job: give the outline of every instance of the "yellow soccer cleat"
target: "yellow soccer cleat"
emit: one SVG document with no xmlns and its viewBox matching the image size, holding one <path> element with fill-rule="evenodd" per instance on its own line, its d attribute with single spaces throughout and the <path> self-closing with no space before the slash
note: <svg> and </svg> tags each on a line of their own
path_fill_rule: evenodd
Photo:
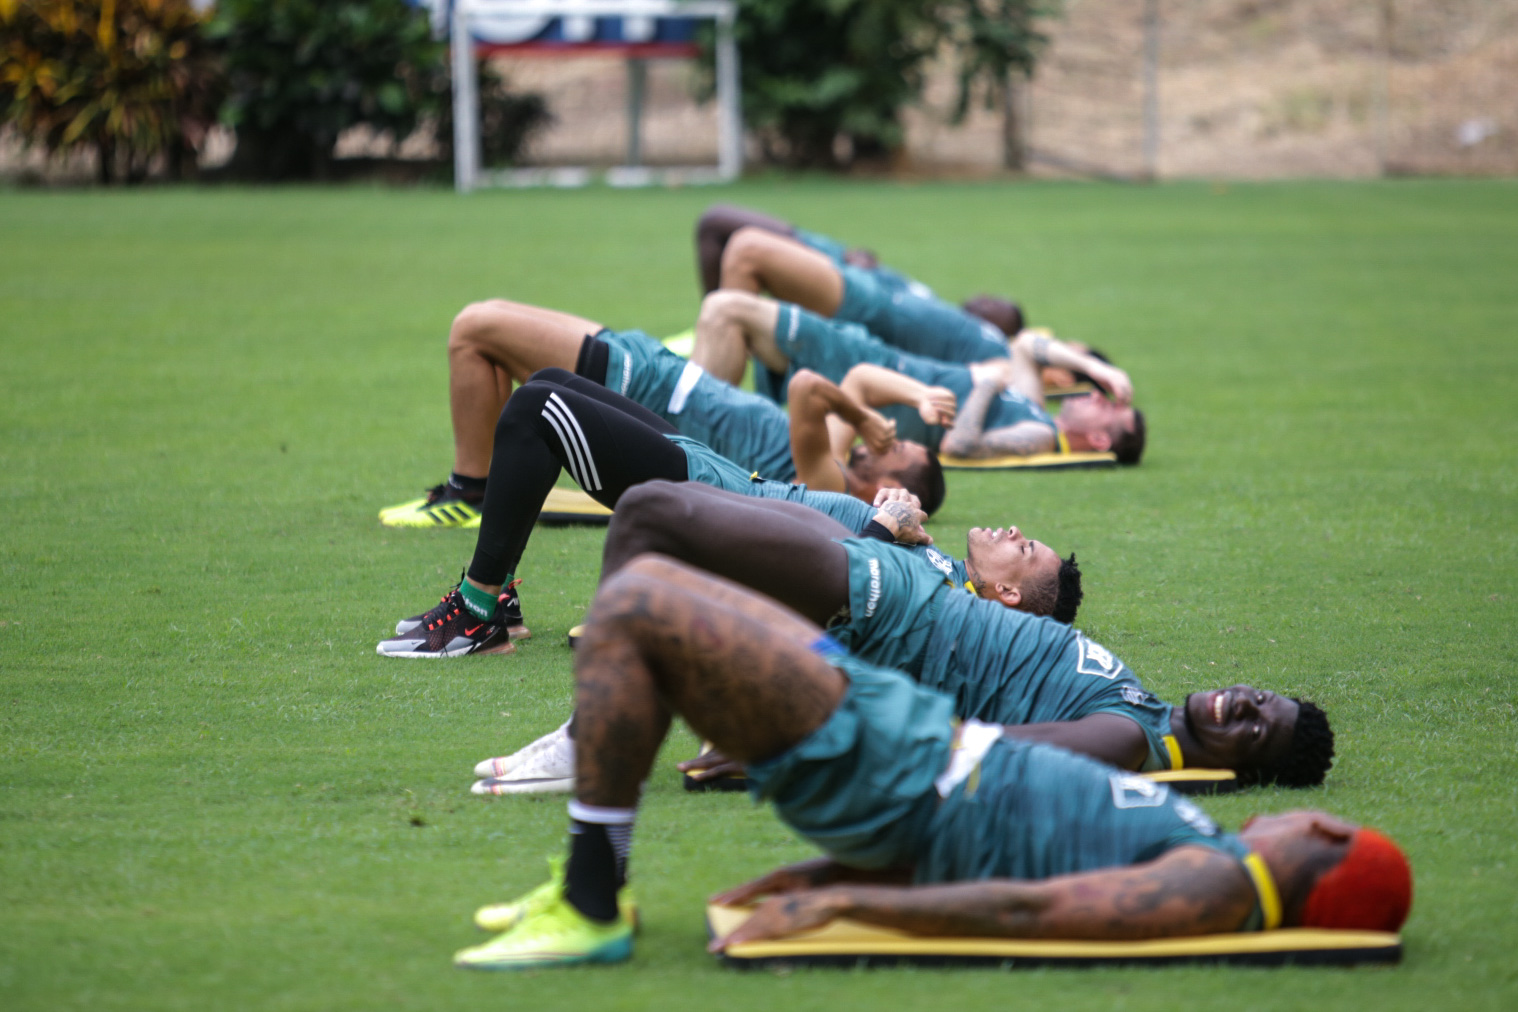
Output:
<svg viewBox="0 0 1518 1012">
<path fill-rule="evenodd" d="M 383 525 L 394 527 L 434 528 L 479 528 L 483 496 L 463 492 L 445 483 L 432 487 L 424 498 L 416 499 L 381 510 L 378 517 Z"/>
<path fill-rule="evenodd" d="M 485 906 L 478 909 L 474 916 L 475 925 L 486 931 L 499 933 L 508 931 L 529 917 L 560 899 L 564 884 L 565 859 L 561 857 L 549 858 L 551 876 L 548 882 L 512 902 Z M 637 905 L 630 885 L 626 885 L 619 892 L 618 903 L 621 916 L 636 932 L 638 925 Z"/>
<path fill-rule="evenodd" d="M 633 929 L 621 914 L 612 922 L 603 924 L 585 917 L 563 897 L 562 886 L 556 886 L 548 896 L 539 896 L 543 889 L 535 890 L 521 901 L 525 905 L 532 899 L 531 905 L 513 927 L 485 944 L 461 950 L 454 957 L 454 965 L 464 968 L 490 970 L 510 970 L 542 968 L 590 963 L 613 963 L 630 960 L 633 949 Z"/>
</svg>

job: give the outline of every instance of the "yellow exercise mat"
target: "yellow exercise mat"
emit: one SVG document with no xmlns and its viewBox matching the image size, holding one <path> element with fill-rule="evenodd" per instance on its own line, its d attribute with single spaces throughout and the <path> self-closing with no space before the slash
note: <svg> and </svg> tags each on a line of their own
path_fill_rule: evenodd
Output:
<svg viewBox="0 0 1518 1012">
<path fill-rule="evenodd" d="M 940 461 L 945 469 L 983 470 L 1062 470 L 1112 467 L 1116 465 L 1116 455 L 1110 452 L 1071 452 L 980 458 L 962 458 L 940 454 Z"/>
<path fill-rule="evenodd" d="M 612 515 L 612 511 L 603 506 L 581 490 L 554 488 L 550 492 L 538 517 L 538 522 L 551 525 L 576 524 L 607 525 Z"/>
<path fill-rule="evenodd" d="M 1401 955 L 1401 937 L 1395 933 L 1309 929 L 1293 929 L 1136 941 L 1081 941 L 924 937 L 847 920 L 837 920 L 822 928 L 779 940 L 738 944 L 722 956 L 727 964 L 746 968 L 781 965 L 858 966 L 920 965 L 1001 967 L 1015 969 L 1056 966 L 1192 963 L 1343 965 L 1399 962 Z M 714 938 L 724 936 L 746 920 L 753 908 L 707 905 L 708 928 Z"/>
<path fill-rule="evenodd" d="M 1243 787 L 1233 769 L 1183 768 L 1174 770 L 1155 771 L 1139 775 L 1156 782 L 1166 784 L 1178 793 L 1190 795 L 1201 794 L 1223 794 L 1235 792 Z"/>
<path fill-rule="evenodd" d="M 1062 387 L 1044 387 L 1044 401 L 1055 401 L 1086 394 L 1096 392 L 1097 388 L 1091 383 L 1079 382 L 1073 385 Z"/>
</svg>

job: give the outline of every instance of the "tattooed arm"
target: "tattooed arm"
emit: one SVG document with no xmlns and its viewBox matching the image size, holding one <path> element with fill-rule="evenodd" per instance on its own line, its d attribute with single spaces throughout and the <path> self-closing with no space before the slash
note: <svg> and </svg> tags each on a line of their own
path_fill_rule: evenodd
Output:
<svg viewBox="0 0 1518 1012">
<path fill-rule="evenodd" d="M 887 488 L 879 490 L 875 503 L 877 511 L 872 519 L 890 532 L 895 542 L 911 545 L 932 545 L 933 539 L 922 527 L 928 515 L 920 508 L 920 500 L 905 489 Z"/>
<path fill-rule="evenodd" d="M 974 383 L 971 393 L 961 406 L 953 426 L 941 441 L 940 452 L 957 457 L 1024 456 L 1051 451 L 1056 444 L 1055 431 L 1046 425 L 1029 421 L 985 431 L 985 416 L 992 402 L 1006 387 L 1011 366 L 1003 362 L 987 362 L 971 366 Z"/>
<path fill-rule="evenodd" d="M 1041 882 L 995 880 L 912 887 L 842 885 L 787 894 L 767 900 L 744 925 L 712 945 L 714 952 L 739 942 L 779 937 L 815 928 L 842 917 L 926 936 L 942 936 L 1128 940 L 1190 936 L 1238 930 L 1255 906 L 1255 890 L 1236 859 L 1209 847 L 1181 846 L 1146 864 L 1057 877 Z"/>
<path fill-rule="evenodd" d="M 1132 402 L 1132 387 L 1127 374 L 1122 370 L 1055 338 L 1051 331 L 1041 328 L 1022 330 L 1011 343 L 1012 357 L 1015 368 L 1008 385 L 1043 404 L 1043 387 L 1041 371 L 1046 366 L 1084 373 L 1092 378 L 1121 406 Z"/>
</svg>

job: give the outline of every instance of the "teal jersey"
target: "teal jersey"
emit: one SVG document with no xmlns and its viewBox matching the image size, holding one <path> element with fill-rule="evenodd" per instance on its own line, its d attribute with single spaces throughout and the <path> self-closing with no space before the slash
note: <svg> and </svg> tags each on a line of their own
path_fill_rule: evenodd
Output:
<svg viewBox="0 0 1518 1012">
<path fill-rule="evenodd" d="M 1170 743 L 1172 707 L 1149 693 L 1122 661 L 1075 629 L 1045 617 L 1033 616 L 969 594 L 945 590 L 935 609 L 935 624 L 920 671 L 913 673 L 922 684 L 953 696 L 959 716 L 1007 725 L 1071 721 L 1098 713 L 1113 713 L 1135 721 L 1143 731 L 1149 748 L 1142 770 L 1170 769 L 1172 764 Z"/>
<path fill-rule="evenodd" d="M 811 734 L 777 756 L 746 766 L 751 794 L 757 799 L 771 800 L 783 821 L 838 861 L 856 867 L 879 868 L 908 866 L 914 862 L 939 799 L 933 783 L 947 765 L 954 731 L 948 698 L 924 691 L 900 675 L 842 654 L 825 658 L 849 679 L 847 691 L 827 720 Z"/>
<path fill-rule="evenodd" d="M 849 681 L 842 699 L 824 724 L 779 755 L 747 765 L 752 795 L 772 802 L 781 819 L 840 863 L 861 868 L 912 868 L 918 884 L 995 879 L 1035 880 L 1148 862 L 1179 846 L 1211 846 L 1241 861 L 1249 852 L 1237 837 L 1223 833 L 1197 806 L 1164 786 L 1050 745 L 999 738 L 956 780 L 951 771 L 954 718 L 948 697 L 913 683 L 902 674 L 846 656 L 825 656 Z M 1259 926 L 1259 909 L 1243 927 Z"/>
<path fill-rule="evenodd" d="M 896 545 L 897 548 L 908 552 L 940 572 L 953 588 L 965 588 L 968 582 L 968 575 L 964 561 L 944 553 L 930 545 Z"/>
<path fill-rule="evenodd" d="M 943 574 L 899 546 L 868 538 L 840 539 L 848 559 L 849 589 L 849 615 L 847 621 L 829 628 L 829 633 L 854 655 L 868 662 L 912 673 L 921 671 L 943 593 L 951 590 Z"/>
<path fill-rule="evenodd" d="M 1199 845 L 1219 850 L 1241 861 L 1250 851 L 1236 836 L 1222 832 L 1199 807 L 1165 786 L 1051 745 L 1002 738 L 993 744 L 974 771 L 945 796 L 926 833 L 914 869 L 918 884 L 991 879 L 1035 880 L 1148 862 L 1180 846 Z M 1244 927 L 1258 926 L 1259 909 L 1250 920 Z"/>
<path fill-rule="evenodd" d="M 810 490 L 804 485 L 765 479 L 717 453 L 705 444 L 681 434 L 670 434 L 665 437 L 679 446 L 687 457 L 687 479 L 747 496 L 797 502 L 819 511 L 854 531 L 862 530 L 876 512 L 871 505 L 848 495 Z"/>
<path fill-rule="evenodd" d="M 843 278 L 844 296 L 834 319 L 859 324 L 886 343 L 907 352 L 946 362 L 969 363 L 1007 356 L 1009 352 L 1007 337 L 996 326 L 932 295 L 882 278 L 877 272 L 844 264 L 838 268 Z"/>
<path fill-rule="evenodd" d="M 865 271 L 876 283 L 893 291 L 905 290 L 923 298 L 934 298 L 933 290 L 924 283 L 885 266 L 877 266 L 873 268 L 862 268 L 848 265 L 846 258 L 848 247 L 838 240 L 817 232 L 796 228 L 791 237 L 827 257 L 838 268 L 850 266 L 852 270 Z"/>
<path fill-rule="evenodd" d="M 609 347 L 606 386 L 659 415 L 685 435 L 690 436 L 743 467 L 773 479 L 789 482 L 797 476 L 791 453 L 788 414 L 769 399 L 747 392 L 708 374 L 640 331 L 603 331 L 596 336 Z"/>
<path fill-rule="evenodd" d="M 954 698 L 957 716 L 1005 725 L 1070 721 L 1098 713 L 1113 713 L 1135 721 L 1143 732 L 1149 749 L 1142 770 L 1171 769 L 1171 706 L 1150 694 L 1118 658 L 1071 627 L 976 597 L 939 568 L 909 552 L 875 539 L 841 539 L 849 560 L 850 616 L 828 632 L 853 654 L 869 662 L 897 669 Z"/>
<path fill-rule="evenodd" d="M 973 389 L 973 378 L 967 365 L 939 361 L 893 348 L 856 325 L 829 321 L 793 305 L 782 303 L 777 320 L 776 343 L 795 368 L 809 368 L 838 383 L 854 365 L 865 361 L 903 373 L 927 385 L 944 387 L 952 391 L 961 410 Z M 984 429 L 989 431 L 1032 420 L 1055 431 L 1053 418 L 1035 401 L 1016 391 L 1006 390 L 993 399 L 985 414 Z M 878 410 L 897 422 L 897 437 L 937 448 L 946 430 L 938 426 L 928 426 L 914 407 L 907 405 L 888 405 Z"/>
</svg>

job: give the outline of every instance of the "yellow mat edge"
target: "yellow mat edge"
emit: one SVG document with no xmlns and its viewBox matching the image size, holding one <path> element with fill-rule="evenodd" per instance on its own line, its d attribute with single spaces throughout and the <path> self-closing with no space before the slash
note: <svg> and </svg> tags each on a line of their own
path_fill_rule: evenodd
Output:
<svg viewBox="0 0 1518 1012">
<path fill-rule="evenodd" d="M 975 470 L 1028 470 L 1116 466 L 1116 455 L 1110 452 L 1073 452 L 980 458 L 961 458 L 948 455 L 940 455 L 940 462 L 945 469 Z"/>
<path fill-rule="evenodd" d="M 968 938 L 917 938 L 900 932 L 840 919 L 821 929 L 786 939 L 738 944 L 727 952 L 728 957 L 739 960 L 793 957 L 870 956 L 968 957 L 1062 959 L 1156 959 L 1183 956 L 1220 956 L 1346 950 L 1388 950 L 1400 947 L 1401 937 L 1397 933 L 1292 928 L 1267 932 L 1237 933 L 1139 941 L 1086 941 Z M 707 905 L 708 924 L 715 936 L 726 935 L 747 918 L 753 909 Z"/>
<path fill-rule="evenodd" d="M 596 501 L 583 491 L 557 488 L 553 488 L 549 493 L 543 505 L 542 512 L 549 513 L 569 513 L 590 516 L 612 516 L 612 511 Z"/>
</svg>

